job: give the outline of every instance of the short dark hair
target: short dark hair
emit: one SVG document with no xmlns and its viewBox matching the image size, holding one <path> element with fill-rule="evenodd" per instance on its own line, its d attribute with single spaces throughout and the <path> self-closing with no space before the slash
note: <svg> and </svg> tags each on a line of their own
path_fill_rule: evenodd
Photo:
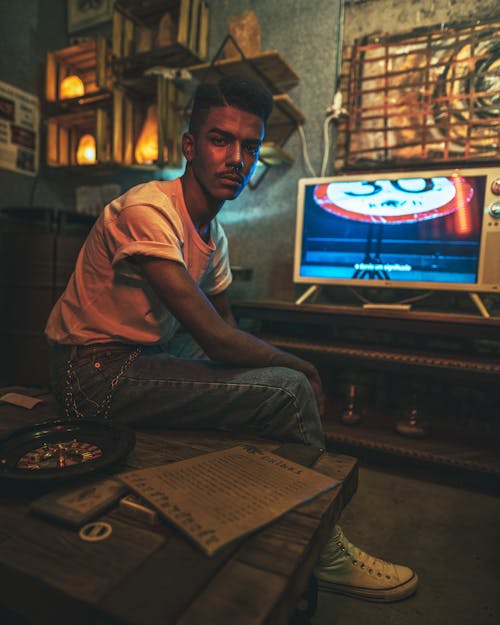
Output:
<svg viewBox="0 0 500 625">
<path fill-rule="evenodd" d="M 203 83 L 198 86 L 194 98 L 188 131 L 196 134 L 206 118 L 209 110 L 213 107 L 233 106 L 237 108 L 254 114 L 261 118 L 265 126 L 274 105 L 272 93 L 259 81 L 231 76 L 225 76 L 216 83 Z"/>
</svg>

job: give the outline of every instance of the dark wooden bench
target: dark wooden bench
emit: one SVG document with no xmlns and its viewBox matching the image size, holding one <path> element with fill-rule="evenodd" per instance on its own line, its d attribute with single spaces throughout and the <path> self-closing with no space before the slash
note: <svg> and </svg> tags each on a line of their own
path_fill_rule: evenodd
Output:
<svg viewBox="0 0 500 625">
<path fill-rule="evenodd" d="M 142 468 L 179 460 L 249 442 L 303 464 L 312 464 L 314 469 L 342 481 L 341 485 L 294 509 L 266 527 L 208 557 L 165 521 L 155 528 L 128 517 L 117 507 L 101 517 L 114 528 L 109 539 L 96 543 L 83 543 L 76 531 L 35 516 L 29 510 L 30 496 L 14 496 L 2 493 L 0 497 L 0 621 L 7 623 L 27 622 L 36 625 L 50 625 L 62 617 L 76 624 L 180 625 L 209 624 L 226 625 L 288 624 L 293 618 L 300 600 L 307 593 L 313 567 L 335 521 L 357 488 L 357 461 L 349 456 L 325 453 L 311 455 L 312 448 L 300 445 L 282 445 L 272 441 L 219 433 L 142 429 L 136 431 L 136 445 L 126 462 L 126 468 Z M 59 414 L 51 394 L 41 389 L 0 389 L 0 395 L 9 390 L 40 396 L 44 401 L 30 411 L 0 402 L 0 435 L 13 428 Z M 314 603 L 314 592 L 309 592 L 309 611 Z"/>
</svg>

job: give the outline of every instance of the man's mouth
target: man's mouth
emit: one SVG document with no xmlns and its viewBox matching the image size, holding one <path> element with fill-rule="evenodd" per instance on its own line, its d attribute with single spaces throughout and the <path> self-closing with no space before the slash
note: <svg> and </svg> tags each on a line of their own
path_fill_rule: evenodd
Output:
<svg viewBox="0 0 500 625">
<path fill-rule="evenodd" d="M 243 184 L 244 180 L 243 177 L 239 174 L 231 172 L 226 172 L 228 173 L 223 173 L 218 175 L 218 177 L 224 181 L 231 182 L 229 183 L 236 184 Z"/>
</svg>

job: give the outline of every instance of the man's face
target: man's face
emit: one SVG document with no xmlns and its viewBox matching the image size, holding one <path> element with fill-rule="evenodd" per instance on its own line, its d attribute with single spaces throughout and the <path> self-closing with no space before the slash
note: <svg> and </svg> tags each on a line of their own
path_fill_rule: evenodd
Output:
<svg viewBox="0 0 500 625">
<path fill-rule="evenodd" d="M 196 135 L 187 135 L 189 141 L 184 140 L 184 153 L 191 166 L 194 177 L 205 193 L 219 201 L 231 200 L 237 197 L 248 183 L 257 163 L 260 148 L 264 135 L 264 123 L 258 116 L 231 106 L 212 107 Z"/>
</svg>

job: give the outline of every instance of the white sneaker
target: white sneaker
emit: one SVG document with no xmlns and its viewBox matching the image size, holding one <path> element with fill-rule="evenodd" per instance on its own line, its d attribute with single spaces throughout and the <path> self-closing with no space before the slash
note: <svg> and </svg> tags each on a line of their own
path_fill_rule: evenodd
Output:
<svg viewBox="0 0 500 625">
<path fill-rule="evenodd" d="M 416 573 L 407 567 L 386 562 L 370 555 L 350 543 L 344 535 L 340 527 L 337 524 L 314 570 L 314 576 L 316 577 L 318 589 L 373 601 L 387 602 L 400 600 L 409 596 L 415 592 L 418 584 L 418 577 Z"/>
</svg>

